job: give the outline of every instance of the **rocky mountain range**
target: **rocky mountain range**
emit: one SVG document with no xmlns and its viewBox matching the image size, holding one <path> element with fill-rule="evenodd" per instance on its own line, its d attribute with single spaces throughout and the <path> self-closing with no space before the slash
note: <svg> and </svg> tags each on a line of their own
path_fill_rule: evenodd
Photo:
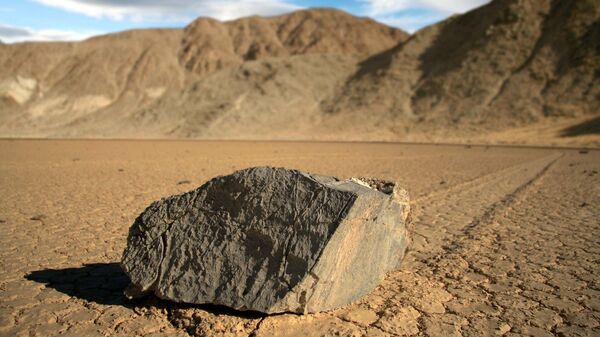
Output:
<svg viewBox="0 0 600 337">
<path fill-rule="evenodd" d="M 297 139 L 427 141 L 482 141 L 540 143 L 597 140 L 600 109 L 600 2 L 593 0 L 497 0 L 461 15 L 454 16 L 412 34 L 337 10 L 325 9 L 303 10 L 276 17 L 251 17 L 225 22 L 200 17 L 183 29 L 156 29 L 134 30 L 90 38 L 80 42 L 31 42 L 0 45 L 0 137 L 210 138 L 233 139 Z"/>
</svg>

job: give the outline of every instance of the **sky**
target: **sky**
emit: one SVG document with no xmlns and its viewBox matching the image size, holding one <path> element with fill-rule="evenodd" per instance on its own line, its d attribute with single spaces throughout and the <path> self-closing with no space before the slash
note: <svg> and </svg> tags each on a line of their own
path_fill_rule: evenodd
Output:
<svg viewBox="0 0 600 337">
<path fill-rule="evenodd" d="M 120 0 L 0 0 L 0 40 L 5 43 L 28 41 L 81 40 L 91 36 L 134 28 L 183 27 L 198 16 L 209 16 L 223 21 L 251 15 L 269 16 L 287 13 L 299 9 L 317 7 L 337 8 L 358 16 L 367 16 L 386 24 L 400 28 L 411 33 L 454 14 L 462 13 L 484 4 L 489 0 L 328 0 L 324 1 L 306 0 Z"/>
</svg>

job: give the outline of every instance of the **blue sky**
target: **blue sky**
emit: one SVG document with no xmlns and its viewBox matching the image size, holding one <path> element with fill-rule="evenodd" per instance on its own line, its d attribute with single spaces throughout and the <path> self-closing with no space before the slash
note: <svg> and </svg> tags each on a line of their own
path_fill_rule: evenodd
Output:
<svg viewBox="0 0 600 337">
<path fill-rule="evenodd" d="M 31 40 L 80 40 L 94 35 L 134 28 L 165 27 L 183 27 L 197 16 L 208 16 L 223 20 L 228 20 L 250 15 L 276 15 L 303 8 L 318 7 L 329 7 L 338 8 L 359 16 L 369 16 L 381 22 L 412 32 L 454 14 L 464 12 L 484 4 L 487 0 L 352 0 L 345 1 L 337 0 L 320 1 L 308 0 L 123 0 L 0 0 L 0 40 L 10 43 Z"/>
</svg>

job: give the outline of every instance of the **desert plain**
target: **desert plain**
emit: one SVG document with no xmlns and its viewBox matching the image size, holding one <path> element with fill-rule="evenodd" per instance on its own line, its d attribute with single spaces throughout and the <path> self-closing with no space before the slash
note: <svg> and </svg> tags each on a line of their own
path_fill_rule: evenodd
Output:
<svg viewBox="0 0 600 337">
<path fill-rule="evenodd" d="M 0 336 L 592 336 L 600 334 L 600 0 L 495 0 L 466 2 L 482 5 L 411 32 L 334 8 L 303 8 L 275 15 L 239 17 L 225 22 L 202 14 L 184 27 L 135 29 L 95 36 L 82 41 L 26 42 L 0 41 Z M 290 168 L 343 178 L 371 177 L 395 181 L 410 193 L 412 246 L 400 266 L 366 296 L 335 310 L 306 315 L 241 312 L 213 305 L 183 305 L 150 296 L 130 302 L 122 293 L 129 281 L 119 266 L 131 223 L 152 201 L 196 188 L 211 178 L 248 167 L 265 165 Z M 25 1 L 58 7 L 80 2 L 90 6 L 143 9 L 145 1 L 53 1 Z M 32 34 L 32 30 L 0 24 L 0 28 L 13 34 Z M 31 19 L 38 27 L 37 11 L 29 10 L 18 20 Z M 450 4 L 464 1 L 414 1 L 421 4 Z M 409 1 L 357 1 L 360 5 Z M 187 8 L 186 1 L 174 1 L 167 6 Z M 269 1 L 244 1 L 252 7 Z"/>
<path fill-rule="evenodd" d="M 5 139 L 0 142 L 0 336 L 324 336 L 476 336 L 493 335 L 516 336 L 592 336 L 600 334 L 600 279 L 597 274 L 600 255 L 600 153 L 596 150 L 495 146 L 341 142 L 300 142 L 133 140 L 48 140 Z M 250 312 L 238 312 L 215 306 L 195 306 L 172 303 L 152 296 L 129 302 L 122 293 L 128 282 L 119 266 L 129 227 L 137 215 L 155 199 L 194 189 L 212 177 L 259 165 L 281 166 L 341 177 L 370 176 L 395 180 L 411 194 L 413 244 L 400 269 L 387 275 L 384 281 L 365 298 L 333 311 L 307 315 L 286 314 L 267 316 Z"/>
</svg>

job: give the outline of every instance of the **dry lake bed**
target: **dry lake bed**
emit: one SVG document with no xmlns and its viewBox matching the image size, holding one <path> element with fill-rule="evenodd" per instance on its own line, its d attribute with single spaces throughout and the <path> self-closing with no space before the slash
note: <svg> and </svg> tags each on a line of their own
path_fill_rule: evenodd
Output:
<svg viewBox="0 0 600 337">
<path fill-rule="evenodd" d="M 600 151 L 569 149 L 449 145 L 421 145 L 370 143 L 169 141 L 0 140 L 0 336 L 171 336 L 202 335 L 309 336 L 333 335 L 350 336 L 481 336 L 485 335 L 600 336 Z M 118 266 L 132 220 L 153 201 L 162 197 L 196 188 L 208 179 L 246 167 L 263 165 L 280 166 L 340 177 L 369 176 L 395 180 L 411 192 L 413 245 L 399 271 L 389 274 L 379 287 L 357 302 L 334 311 L 302 316 L 290 314 L 270 316 L 232 311 L 220 307 L 179 305 L 151 297 L 131 302 L 121 294 L 128 281 Z"/>
</svg>

